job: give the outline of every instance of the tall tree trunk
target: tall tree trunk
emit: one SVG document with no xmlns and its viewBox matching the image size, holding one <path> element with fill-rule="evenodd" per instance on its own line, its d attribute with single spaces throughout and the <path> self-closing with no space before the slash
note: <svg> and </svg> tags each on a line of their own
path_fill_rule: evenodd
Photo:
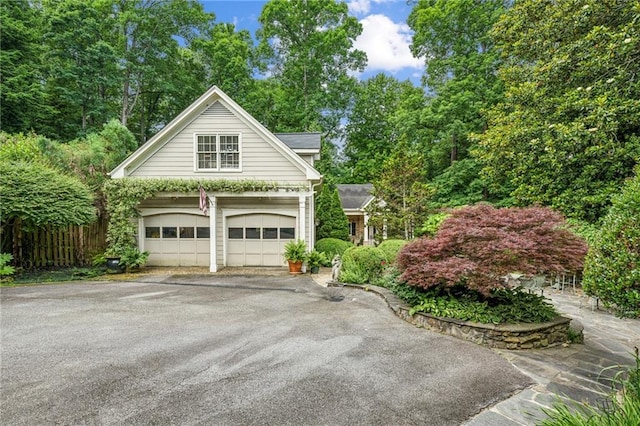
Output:
<svg viewBox="0 0 640 426">
<path fill-rule="evenodd" d="M 454 133 L 452 136 L 452 142 L 450 156 L 450 164 L 453 164 L 456 160 L 457 162 L 458 152 L 458 144 L 457 135 Z"/>
<path fill-rule="evenodd" d="M 129 87 L 130 71 L 128 67 L 125 73 L 125 77 L 123 87 L 122 99 L 121 120 L 121 124 L 126 127 L 127 123 L 128 113 L 128 105 Z"/>
</svg>

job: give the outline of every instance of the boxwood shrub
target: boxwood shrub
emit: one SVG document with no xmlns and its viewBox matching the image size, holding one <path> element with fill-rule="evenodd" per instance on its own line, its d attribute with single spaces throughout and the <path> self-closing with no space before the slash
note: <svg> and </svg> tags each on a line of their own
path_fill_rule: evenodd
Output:
<svg viewBox="0 0 640 426">
<path fill-rule="evenodd" d="M 326 253 L 325 254 L 329 262 L 329 264 L 336 254 L 342 256 L 345 251 L 349 248 L 354 246 L 353 243 L 346 241 L 334 238 L 324 238 L 317 241 L 315 245 L 315 251 Z M 330 266 L 328 265 L 322 265 L 325 266 Z"/>
<path fill-rule="evenodd" d="M 384 252 L 387 264 L 394 264 L 396 260 L 398 253 L 402 247 L 409 242 L 405 240 L 395 239 L 384 240 L 384 241 L 378 245 L 378 248 Z"/>
<path fill-rule="evenodd" d="M 383 251 L 376 247 L 370 246 L 360 246 L 347 249 L 342 256 L 342 267 L 339 279 L 342 282 L 358 284 L 373 283 L 377 281 L 381 276 L 386 262 L 386 257 Z"/>
</svg>

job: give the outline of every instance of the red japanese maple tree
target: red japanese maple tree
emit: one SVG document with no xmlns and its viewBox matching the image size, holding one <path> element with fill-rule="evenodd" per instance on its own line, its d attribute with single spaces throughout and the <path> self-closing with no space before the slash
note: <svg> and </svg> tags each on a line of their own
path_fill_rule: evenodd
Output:
<svg viewBox="0 0 640 426">
<path fill-rule="evenodd" d="M 449 218 L 444 221 L 433 239 L 425 237 L 411 242 L 400 251 L 397 262 L 402 275 L 401 279 L 409 285 L 426 289 L 462 285 L 486 295 L 490 294 L 492 289 L 504 287 L 502 277 L 509 273 L 516 272 L 528 275 L 566 273 L 580 270 L 587 251 L 587 246 L 584 240 L 567 230 L 562 215 L 548 208 L 541 207 L 497 209 L 484 203 L 474 206 L 454 210 Z"/>
</svg>

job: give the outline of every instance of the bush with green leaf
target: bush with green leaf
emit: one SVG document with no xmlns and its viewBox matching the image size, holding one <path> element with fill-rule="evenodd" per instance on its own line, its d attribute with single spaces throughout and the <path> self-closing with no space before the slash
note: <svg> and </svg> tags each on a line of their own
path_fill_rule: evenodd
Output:
<svg viewBox="0 0 640 426">
<path fill-rule="evenodd" d="M 342 256 L 346 250 L 354 246 L 353 243 L 339 239 L 333 238 L 324 238 L 318 240 L 315 245 L 315 250 L 325 253 L 330 265 L 330 261 L 337 255 Z M 328 265 L 322 265 L 325 266 L 330 266 Z"/>
<path fill-rule="evenodd" d="M 429 215 L 421 227 L 416 230 L 416 237 L 425 236 L 432 238 L 434 237 L 444 220 L 448 218 L 450 214 L 445 212 L 440 212 Z"/>
<path fill-rule="evenodd" d="M 586 258 L 584 270 L 583 287 L 586 293 L 600 298 L 606 306 L 614 307 L 620 316 L 640 317 L 640 174 L 636 174 L 632 180 L 628 181 L 620 194 L 614 198 L 611 208 L 603 220 L 601 230 L 595 239 Z"/>
<path fill-rule="evenodd" d="M 360 246 L 347 249 L 342 256 L 342 266 L 339 281 L 344 282 L 358 284 L 372 283 L 380 278 L 384 269 L 386 262 L 386 257 L 384 252 L 377 247 L 369 246 Z"/>
<path fill-rule="evenodd" d="M 15 268 L 9 264 L 13 258 L 12 254 L 6 253 L 0 253 L 0 280 L 5 279 L 2 277 L 9 277 L 15 273 Z"/>
<path fill-rule="evenodd" d="M 136 270 L 143 266 L 147 261 L 150 254 L 146 251 L 141 251 L 135 247 L 126 247 L 120 254 L 120 260 L 119 264 L 126 268 L 127 271 Z"/>
<path fill-rule="evenodd" d="M 378 245 L 378 247 L 385 255 L 386 263 L 390 265 L 395 263 L 398 254 L 401 248 L 405 246 L 409 241 L 398 239 L 389 239 L 385 240 Z"/>
</svg>

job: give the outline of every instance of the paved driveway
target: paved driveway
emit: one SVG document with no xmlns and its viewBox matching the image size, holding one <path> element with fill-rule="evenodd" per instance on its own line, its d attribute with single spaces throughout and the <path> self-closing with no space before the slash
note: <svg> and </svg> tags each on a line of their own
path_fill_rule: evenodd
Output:
<svg viewBox="0 0 640 426">
<path fill-rule="evenodd" d="M 484 407 L 501 400 L 530 383 L 530 379 L 514 369 L 507 361 L 489 350 L 476 345 L 414 327 L 395 317 L 378 296 L 358 290 L 323 288 L 306 277 L 173 276 L 161 282 L 127 282 L 56 285 L 2 289 L 0 302 L 1 350 L 0 424 L 214 424 L 218 425 L 287 424 L 459 425 Z"/>
</svg>

